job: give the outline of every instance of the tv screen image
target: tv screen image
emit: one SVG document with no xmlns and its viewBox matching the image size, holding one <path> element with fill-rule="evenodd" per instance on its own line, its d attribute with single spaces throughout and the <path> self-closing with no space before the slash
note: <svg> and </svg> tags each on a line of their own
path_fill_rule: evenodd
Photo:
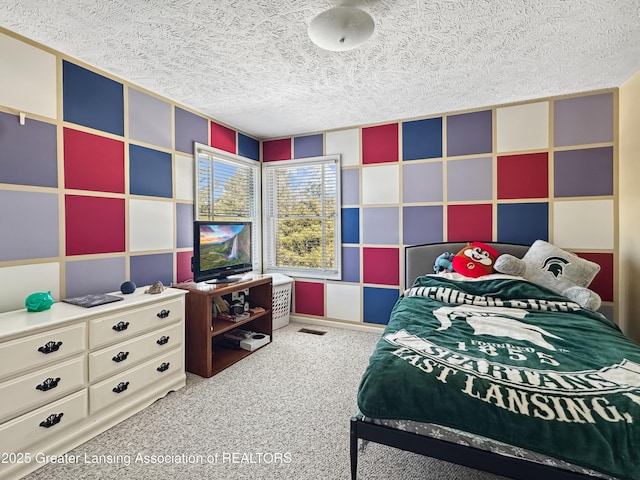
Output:
<svg viewBox="0 0 640 480">
<path fill-rule="evenodd" d="M 251 242 L 251 222 L 195 221 L 194 226 L 194 252 L 192 269 L 194 274 L 194 282 L 210 281 L 208 283 L 217 283 L 237 281 L 239 279 L 228 279 L 229 276 L 252 271 Z"/>
</svg>

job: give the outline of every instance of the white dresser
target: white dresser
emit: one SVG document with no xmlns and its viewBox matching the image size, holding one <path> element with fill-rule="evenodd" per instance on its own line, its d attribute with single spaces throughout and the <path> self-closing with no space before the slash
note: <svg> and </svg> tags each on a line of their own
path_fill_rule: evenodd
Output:
<svg viewBox="0 0 640 480">
<path fill-rule="evenodd" d="M 0 314 L 0 478 L 18 478 L 42 466 L 47 455 L 61 455 L 141 410 L 168 393 L 185 386 L 184 320 L 186 291 L 170 288 L 159 294 L 144 294 L 145 286 L 128 295 L 119 294 L 124 300 L 96 307 L 86 308 L 59 302 L 44 312 L 29 312 L 22 310 Z"/>
</svg>

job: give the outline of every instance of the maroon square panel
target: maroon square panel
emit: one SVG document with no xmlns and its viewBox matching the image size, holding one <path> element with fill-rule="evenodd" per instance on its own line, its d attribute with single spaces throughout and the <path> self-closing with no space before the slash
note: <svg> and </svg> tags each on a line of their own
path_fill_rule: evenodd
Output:
<svg viewBox="0 0 640 480">
<path fill-rule="evenodd" d="M 612 253 L 575 253 L 580 257 L 593 262 L 601 266 L 601 269 L 589 286 L 589 288 L 599 294 L 603 301 L 609 302 L 613 302 L 614 298 L 614 261 Z"/>
<path fill-rule="evenodd" d="M 236 131 L 234 130 L 211 121 L 210 133 L 211 131 L 211 146 L 231 153 L 237 153 L 236 142 Z"/>
<path fill-rule="evenodd" d="M 286 138 L 284 139 L 264 141 L 263 144 L 263 161 L 267 162 L 281 160 L 287 160 L 292 158 L 291 138 Z"/>
<path fill-rule="evenodd" d="M 400 273 L 399 248 L 369 248 L 365 247 L 363 250 L 363 282 L 371 284 L 389 285 L 398 286 L 400 282 Z"/>
<path fill-rule="evenodd" d="M 548 198 L 548 153 L 545 152 L 526 154 L 502 156 L 498 156 L 497 163 L 497 190 L 499 199 L 544 198 Z"/>
<path fill-rule="evenodd" d="M 476 204 L 472 205 L 447 205 L 447 241 L 451 242 L 462 241 L 492 241 L 492 205 L 488 204 Z"/>
<path fill-rule="evenodd" d="M 118 198 L 108 198 L 85 196 L 65 195 L 65 204 L 66 256 L 77 255 L 121 252 L 125 252 L 125 200 Z"/>
<path fill-rule="evenodd" d="M 324 284 L 313 282 L 295 281 L 294 288 L 295 313 L 324 317 Z"/>
<path fill-rule="evenodd" d="M 399 156 L 398 123 L 362 128 L 362 164 L 370 164 L 392 162 L 398 162 Z"/>
<path fill-rule="evenodd" d="M 68 128 L 64 128 L 63 132 L 64 144 L 64 182 L 66 188 L 84 190 L 118 193 L 125 193 L 124 147 L 124 142 Z"/>
<path fill-rule="evenodd" d="M 185 252 L 177 252 L 176 257 L 176 272 L 177 276 L 176 281 L 179 282 L 184 282 L 193 280 L 193 273 L 191 269 L 191 261 L 193 254 L 192 250 Z"/>
</svg>

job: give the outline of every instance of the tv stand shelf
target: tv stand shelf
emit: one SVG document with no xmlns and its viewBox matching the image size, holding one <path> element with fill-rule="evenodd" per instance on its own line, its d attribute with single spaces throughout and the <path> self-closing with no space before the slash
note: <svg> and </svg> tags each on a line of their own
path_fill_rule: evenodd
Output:
<svg viewBox="0 0 640 480">
<path fill-rule="evenodd" d="M 267 311 L 252 315 L 248 318 L 237 322 L 231 322 L 217 319 L 213 317 L 211 330 L 215 335 L 219 335 L 227 332 L 247 323 L 249 323 L 265 315 L 271 314 L 271 310 Z"/>
<path fill-rule="evenodd" d="M 238 328 L 272 336 L 272 278 L 257 275 L 246 280 L 241 280 L 233 283 L 211 284 L 189 282 L 176 284 L 172 287 L 187 290 L 185 322 L 186 350 L 186 371 L 209 378 L 254 352 L 242 349 L 238 350 L 225 347 L 220 344 L 226 333 Z M 233 322 L 218 319 L 213 317 L 213 303 L 215 298 L 247 289 L 250 307 L 262 307 L 265 311 L 254 314 L 244 320 Z"/>
</svg>

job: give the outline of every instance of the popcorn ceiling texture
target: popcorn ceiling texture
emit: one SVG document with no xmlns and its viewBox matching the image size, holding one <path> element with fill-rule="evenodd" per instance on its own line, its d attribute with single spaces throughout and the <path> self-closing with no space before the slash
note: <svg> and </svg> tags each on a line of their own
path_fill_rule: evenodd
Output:
<svg viewBox="0 0 640 480">
<path fill-rule="evenodd" d="M 448 0 L 357 0 L 340 2 L 311 0 L 26 0 L 0 3 L 0 26 L 197 111 L 234 128 L 262 139 L 417 117 L 472 108 L 620 86 L 640 68 L 640 2 L 634 0 L 476 0 L 472 2 Z M 377 26 L 371 39 L 361 47 L 347 52 L 326 52 L 315 46 L 307 36 L 307 25 L 314 16 L 332 6 L 355 5 L 371 13 Z"/>
</svg>

